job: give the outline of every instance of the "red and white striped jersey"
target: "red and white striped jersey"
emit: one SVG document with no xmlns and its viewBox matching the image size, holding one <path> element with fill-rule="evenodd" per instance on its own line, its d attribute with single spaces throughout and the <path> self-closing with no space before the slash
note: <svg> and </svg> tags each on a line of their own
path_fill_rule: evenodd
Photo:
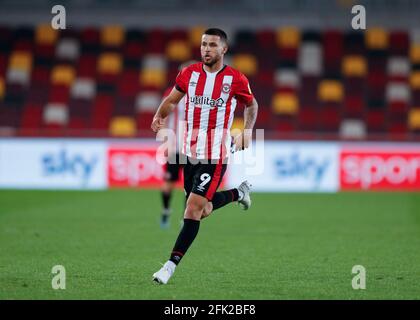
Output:
<svg viewBox="0 0 420 320">
<path fill-rule="evenodd" d="M 230 148 L 231 141 L 230 130 L 234 116 L 235 109 L 238 102 L 247 105 L 251 104 L 253 97 L 248 80 L 243 74 L 229 66 L 224 66 L 220 71 L 211 73 L 205 70 L 202 61 L 185 68 L 179 73 L 176 79 L 176 89 L 186 94 L 185 104 L 185 114 L 186 130 L 184 131 L 183 146 L 182 152 L 187 156 L 198 159 L 222 159 L 226 157 Z"/>
</svg>

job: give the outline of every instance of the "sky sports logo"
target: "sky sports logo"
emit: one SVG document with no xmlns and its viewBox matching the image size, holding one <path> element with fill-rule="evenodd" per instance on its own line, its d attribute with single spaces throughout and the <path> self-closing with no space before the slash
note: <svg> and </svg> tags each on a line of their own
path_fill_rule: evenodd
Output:
<svg viewBox="0 0 420 320">
<path fill-rule="evenodd" d="M 376 152 L 354 151 L 342 151 L 340 157 L 340 181 L 341 189 L 346 190 L 407 190 L 420 190 L 420 152 L 394 152 L 382 150 Z"/>
<path fill-rule="evenodd" d="M 327 157 L 318 158 L 305 155 L 298 151 L 295 151 L 282 157 L 278 157 L 275 160 L 276 173 L 279 179 L 302 179 L 310 183 L 314 187 L 319 187 L 330 166 L 332 160 Z"/>
<path fill-rule="evenodd" d="M 88 157 L 79 153 L 72 153 L 65 149 L 62 149 L 56 152 L 45 153 L 41 158 L 42 171 L 43 175 L 47 177 L 60 176 L 64 178 L 66 177 L 70 177 L 78 179 L 84 185 L 88 183 L 91 177 L 95 167 L 99 159 L 95 154 Z"/>
</svg>

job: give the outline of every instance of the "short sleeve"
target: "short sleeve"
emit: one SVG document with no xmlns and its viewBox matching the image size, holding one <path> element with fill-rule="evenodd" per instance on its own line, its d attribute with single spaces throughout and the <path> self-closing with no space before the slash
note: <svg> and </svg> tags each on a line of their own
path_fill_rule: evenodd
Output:
<svg viewBox="0 0 420 320">
<path fill-rule="evenodd" d="M 187 75 L 188 71 L 188 68 L 183 68 L 178 74 L 176 78 L 176 82 L 175 87 L 177 90 L 182 92 L 185 93 L 187 92 L 188 83 L 188 79 Z"/>
<path fill-rule="evenodd" d="M 236 99 L 240 102 L 245 104 L 246 105 L 250 105 L 253 100 L 254 97 L 252 92 L 250 88 L 249 82 L 245 75 L 241 73 L 239 77 L 238 86 L 235 95 Z"/>
</svg>

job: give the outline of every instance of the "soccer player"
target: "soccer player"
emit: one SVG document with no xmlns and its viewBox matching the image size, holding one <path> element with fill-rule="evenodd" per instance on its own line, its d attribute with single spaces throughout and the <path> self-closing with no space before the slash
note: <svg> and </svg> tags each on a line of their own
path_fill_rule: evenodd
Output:
<svg viewBox="0 0 420 320">
<path fill-rule="evenodd" d="M 174 185 L 179 179 L 179 172 L 185 162 L 185 156 L 181 153 L 184 125 L 185 98 L 180 100 L 180 101 L 174 109 L 168 116 L 165 122 L 165 127 L 173 132 L 177 139 L 172 143 L 175 145 L 173 149 L 168 151 L 168 160 L 165 166 L 164 180 L 161 189 L 163 209 L 161 215 L 160 226 L 165 229 L 169 227 L 169 218 L 171 214 L 170 202 Z M 179 71 L 197 62 L 195 61 L 190 61 L 183 63 L 180 67 Z M 173 87 L 169 87 L 163 94 L 163 99 L 169 95 Z"/>
<path fill-rule="evenodd" d="M 173 248 L 169 259 L 160 270 L 153 274 L 153 280 L 162 284 L 166 284 L 174 272 L 177 266 L 194 240 L 199 230 L 200 220 L 210 215 L 213 211 L 233 202 L 238 202 L 243 209 L 247 210 L 251 206 L 250 191 L 251 185 L 245 180 L 239 187 L 225 191 L 216 192 L 226 170 L 228 155 L 231 145 L 230 130 L 236 106 L 238 102 L 245 104 L 244 119 L 245 124 L 243 133 L 235 137 L 233 141 L 235 151 L 242 150 L 248 147 L 252 138 L 252 130 L 258 113 L 258 105 L 252 93 L 247 79 L 242 73 L 223 63 L 224 56 L 228 49 L 226 32 L 212 27 L 204 32 L 201 43 L 201 61 L 181 70 L 176 79 L 176 84 L 169 95 L 162 101 L 155 115 L 151 125 L 152 130 L 156 132 L 163 127 L 165 119 L 186 94 L 186 101 L 185 113 L 186 127 L 183 143 L 183 152 L 187 157 L 187 162 L 184 166 L 184 188 L 187 201 L 184 216 L 184 223 Z"/>
</svg>

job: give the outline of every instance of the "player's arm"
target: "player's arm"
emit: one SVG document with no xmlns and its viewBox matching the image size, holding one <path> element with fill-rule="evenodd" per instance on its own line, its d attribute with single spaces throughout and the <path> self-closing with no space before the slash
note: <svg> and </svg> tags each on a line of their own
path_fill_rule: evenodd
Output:
<svg viewBox="0 0 420 320">
<path fill-rule="evenodd" d="M 163 99 L 159 107 L 154 116 L 153 120 L 151 124 L 151 128 L 154 132 L 158 132 L 164 125 L 165 119 L 175 108 L 179 102 L 185 94 L 174 87 L 168 96 Z"/>
<path fill-rule="evenodd" d="M 235 150 L 242 150 L 249 147 L 252 140 L 252 133 L 256 120 L 258 113 L 258 103 L 254 97 L 249 105 L 246 106 L 244 112 L 244 131 L 239 135 L 234 138 Z"/>
</svg>

